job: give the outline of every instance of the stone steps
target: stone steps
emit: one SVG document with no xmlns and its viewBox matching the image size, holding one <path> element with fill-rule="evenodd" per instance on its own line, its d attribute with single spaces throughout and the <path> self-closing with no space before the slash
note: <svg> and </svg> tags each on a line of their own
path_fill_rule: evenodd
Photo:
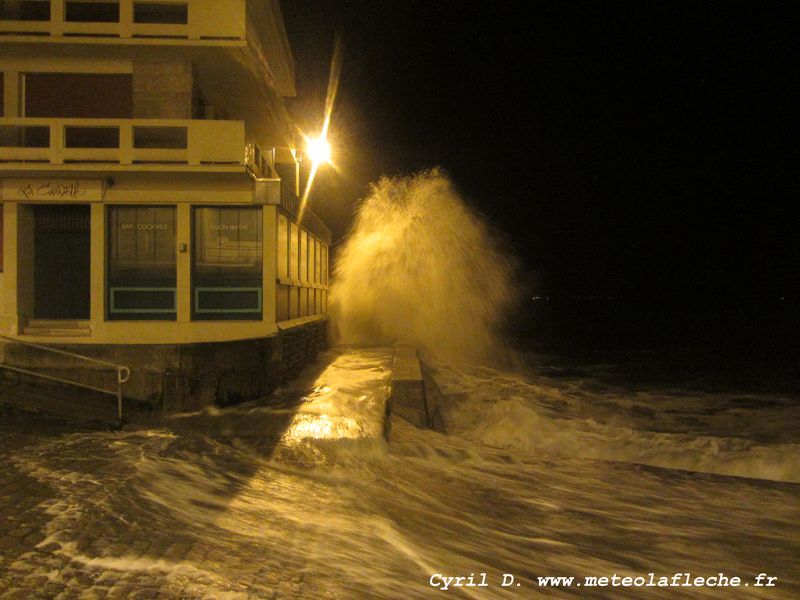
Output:
<svg viewBox="0 0 800 600">
<path fill-rule="evenodd" d="M 0 404 L 16 410 L 44 415 L 68 422 L 103 428 L 119 428 L 117 400 L 114 396 L 74 386 L 39 380 L 34 377 L 0 368 Z M 123 399 L 123 416 L 126 421 L 147 411 L 148 407 L 129 399 Z"/>
</svg>

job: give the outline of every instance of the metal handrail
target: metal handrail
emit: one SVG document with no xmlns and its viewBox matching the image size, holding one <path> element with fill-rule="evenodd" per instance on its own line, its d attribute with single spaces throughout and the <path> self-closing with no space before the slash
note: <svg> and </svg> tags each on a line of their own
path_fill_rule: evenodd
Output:
<svg viewBox="0 0 800 600">
<path fill-rule="evenodd" d="M 122 392 L 123 386 L 129 379 L 131 374 L 131 369 L 127 366 L 43 345 L 2 335 L 0 335 L 0 339 L 54 353 L 79 359 L 113 368 L 116 373 L 116 390 L 110 390 L 76 381 L 45 374 L 9 365 L 4 362 L 0 364 L 0 368 L 33 376 L 48 380 L 67 384 L 116 396 L 117 400 L 117 406 L 118 418 L 121 424 L 123 418 L 122 401 L 123 396 Z"/>
</svg>

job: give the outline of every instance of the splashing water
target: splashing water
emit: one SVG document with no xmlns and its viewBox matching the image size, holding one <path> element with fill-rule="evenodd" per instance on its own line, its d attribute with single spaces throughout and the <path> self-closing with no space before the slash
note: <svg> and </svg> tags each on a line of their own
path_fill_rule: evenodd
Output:
<svg viewBox="0 0 800 600">
<path fill-rule="evenodd" d="M 502 346 L 497 331 L 515 300 L 514 261 L 502 249 L 500 239 L 462 199 L 450 179 L 439 170 L 435 169 L 409 177 L 381 178 L 358 208 L 354 226 L 337 260 L 331 307 L 338 341 L 346 343 L 382 343 L 403 341 L 449 362 L 484 361 L 497 355 Z"/>
<path fill-rule="evenodd" d="M 0 590 L 3 597 L 81 598 L 360 599 L 395 600 L 446 597 L 430 584 L 432 575 L 465 576 L 487 572 L 489 587 L 452 589 L 455 598 L 792 599 L 800 598 L 797 557 L 800 552 L 800 495 L 796 424 L 799 407 L 788 399 L 731 410 L 731 399 L 721 396 L 624 396 L 587 376 L 529 379 L 489 368 L 438 366 L 434 373 L 452 402 L 451 435 L 418 429 L 396 418 L 390 445 L 380 435 L 355 441 L 347 437 L 315 439 L 279 424 L 292 414 L 292 403 L 254 403 L 162 418 L 148 426 L 119 432 L 43 433 L 0 420 Z M 282 398 L 313 388 L 298 411 L 325 410 L 323 383 L 340 399 L 338 417 L 354 416 L 358 405 L 376 409 L 391 383 L 390 348 L 340 348 L 326 353 L 325 369 L 309 369 L 305 380 Z M 690 589 L 541 587 L 539 576 L 644 576 L 648 573 L 741 576 L 748 592 L 697 586 Z M 715 434 L 692 440 L 682 420 L 695 404 L 701 429 Z M 779 578 L 776 587 L 755 587 L 755 576 L 763 571 Z M 769 445 L 761 438 L 776 427 L 787 432 L 780 445 Z M 504 573 L 514 574 L 519 589 L 499 586 Z M 642 404 L 659 406 L 660 417 L 634 409 Z"/>
</svg>

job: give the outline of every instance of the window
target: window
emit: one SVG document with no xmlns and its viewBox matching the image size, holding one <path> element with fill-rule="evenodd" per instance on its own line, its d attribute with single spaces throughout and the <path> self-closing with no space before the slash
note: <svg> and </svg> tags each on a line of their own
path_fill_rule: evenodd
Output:
<svg viewBox="0 0 800 600">
<path fill-rule="evenodd" d="M 262 273 L 263 267 L 262 212 L 260 207 L 196 207 L 194 213 L 193 271 L 192 275 L 193 297 L 193 318 L 201 320 L 262 319 Z"/>
<path fill-rule="evenodd" d="M 132 75 L 128 74 L 45 73 L 24 73 L 24 116 L 29 118 L 33 117 L 54 118 L 95 118 L 128 119 L 133 117 L 133 98 Z"/>
<path fill-rule="evenodd" d="M 176 319 L 176 210 L 174 206 L 110 206 L 108 210 L 108 317 L 112 320 L 132 320 L 151 319 L 172 320 Z"/>
<path fill-rule="evenodd" d="M 286 284 L 289 277 L 289 222 L 287 217 L 279 213 L 278 218 L 277 247 L 277 277 L 279 281 L 276 286 L 276 321 L 283 321 L 289 319 L 290 286 Z"/>
<path fill-rule="evenodd" d="M 292 223 L 291 228 L 290 251 L 290 279 L 295 280 L 295 281 L 300 279 L 299 274 L 299 229 L 296 224 Z"/>
<path fill-rule="evenodd" d="M 100 0 L 67 0 L 65 8 L 65 20 L 69 22 L 119 22 L 119 2 Z"/>
<path fill-rule="evenodd" d="M 291 287 L 289 291 L 289 318 L 292 319 L 299 317 L 300 288 L 295 287 Z"/>
<path fill-rule="evenodd" d="M 289 265 L 288 258 L 289 250 L 288 246 L 289 242 L 289 238 L 288 219 L 285 215 L 279 214 L 278 219 L 277 257 L 278 264 L 277 271 L 277 277 L 285 280 L 289 278 Z"/>
<path fill-rule="evenodd" d="M 133 147 L 139 149 L 186 149 L 188 146 L 188 131 L 187 127 L 145 126 L 133 126 Z"/>
<path fill-rule="evenodd" d="M 321 260 L 322 274 L 322 284 L 327 287 L 328 283 L 328 247 L 323 244 L 322 247 L 322 256 Z"/>
<path fill-rule="evenodd" d="M 152 2 L 134 2 L 134 22 L 138 23 L 157 24 L 188 24 L 188 3 Z"/>
<path fill-rule="evenodd" d="M 321 245 L 319 241 L 315 239 L 314 242 L 314 265 L 315 263 L 314 272 L 314 282 L 318 284 L 322 284 L 321 273 Z"/>
<path fill-rule="evenodd" d="M 321 243 L 321 284 L 327 288 L 328 282 L 328 247 L 324 244 Z M 327 300 L 328 290 L 323 288 L 320 292 L 320 304 L 319 311 L 323 313 L 327 311 Z"/>
<path fill-rule="evenodd" d="M 308 282 L 308 267 L 309 263 L 308 258 L 308 233 L 304 230 L 300 230 L 300 275 L 299 279 L 303 282 Z"/>
<path fill-rule="evenodd" d="M 327 305 L 327 291 L 319 288 L 327 285 L 327 246 L 308 232 L 289 220 L 287 216 L 279 213 L 277 232 L 277 259 L 276 320 L 280 321 L 324 313 Z"/>
<path fill-rule="evenodd" d="M 49 0 L 24 0 L 8 1 L 0 0 L 0 20 L 29 21 L 50 21 L 50 4 Z"/>
</svg>

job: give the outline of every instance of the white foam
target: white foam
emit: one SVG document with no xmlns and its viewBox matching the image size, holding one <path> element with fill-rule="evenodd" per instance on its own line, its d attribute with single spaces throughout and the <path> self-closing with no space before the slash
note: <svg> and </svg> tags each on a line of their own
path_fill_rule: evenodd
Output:
<svg viewBox="0 0 800 600">
<path fill-rule="evenodd" d="M 439 377 L 452 393 L 458 390 L 462 400 L 449 408 L 446 419 L 453 431 L 487 446 L 541 456 L 620 461 L 693 471 L 779 481 L 800 482 L 800 445 L 793 443 L 769 443 L 746 438 L 738 420 L 731 421 L 729 432 L 716 425 L 717 435 L 707 435 L 696 432 L 674 432 L 652 431 L 645 428 L 670 420 L 672 403 L 651 396 L 649 423 L 626 418 L 621 414 L 615 414 L 626 401 L 613 395 L 614 410 L 608 411 L 609 398 L 598 392 L 580 392 L 573 383 L 564 387 L 548 386 L 545 378 L 534 384 L 521 377 L 484 368 L 465 371 L 439 367 Z M 702 399 L 695 393 L 695 409 L 703 409 L 702 400 L 718 405 L 724 402 L 709 393 Z M 648 405 L 641 392 L 636 399 L 636 406 Z M 790 404 L 785 407 L 787 414 L 795 415 L 796 407 Z M 759 429 L 760 438 L 764 438 L 764 431 Z"/>
<path fill-rule="evenodd" d="M 437 169 L 411 177 L 383 178 L 373 186 L 369 195 L 359 206 L 353 227 L 337 259 L 331 294 L 331 311 L 338 339 L 345 343 L 388 343 L 404 341 L 453 362 L 495 358 L 500 344 L 495 333 L 517 293 L 513 281 L 514 261 L 500 249 L 498 233 L 490 232 L 484 221 L 466 205 L 449 179 Z"/>
</svg>

